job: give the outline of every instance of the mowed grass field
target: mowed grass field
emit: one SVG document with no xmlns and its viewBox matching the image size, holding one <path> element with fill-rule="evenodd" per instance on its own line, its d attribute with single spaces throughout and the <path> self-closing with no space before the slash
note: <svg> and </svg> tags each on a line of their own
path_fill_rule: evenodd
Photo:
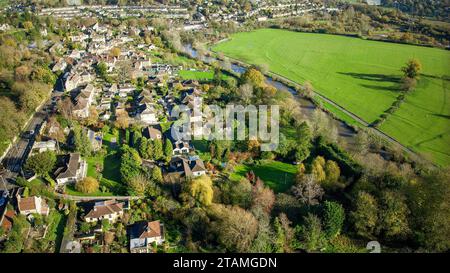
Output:
<svg viewBox="0 0 450 273">
<path fill-rule="evenodd" d="M 300 83 L 307 80 L 311 82 L 315 90 L 370 123 L 374 121 L 392 105 L 398 95 L 400 82 L 402 75 L 401 68 L 410 58 L 416 58 L 423 64 L 423 70 L 416 90 L 409 94 L 399 110 L 389 117 L 383 124 L 380 129 L 415 151 L 419 152 L 440 165 L 450 165 L 450 102 L 449 84 L 450 76 L 450 52 L 440 49 L 373 41 L 334 35 L 303 33 L 273 29 L 263 29 L 251 32 L 233 34 L 231 40 L 216 45 L 213 50 L 248 63 L 269 65 L 270 71 Z"/>
<path fill-rule="evenodd" d="M 214 71 L 198 71 L 184 70 L 180 70 L 179 72 L 179 76 L 184 80 L 191 80 L 206 81 L 210 81 L 214 79 Z M 222 79 L 225 80 L 229 77 L 228 76 L 224 74 L 222 74 Z"/>
<path fill-rule="evenodd" d="M 265 185 L 271 188 L 275 193 L 284 192 L 290 189 L 294 182 L 294 178 L 297 171 L 297 166 L 290 164 L 277 161 L 269 160 L 263 160 L 258 164 L 250 166 L 242 164 L 236 166 L 233 172 L 230 177 L 233 180 L 238 181 L 243 178 L 248 172 L 253 171 L 255 175 L 259 177 L 263 180 Z"/>
</svg>

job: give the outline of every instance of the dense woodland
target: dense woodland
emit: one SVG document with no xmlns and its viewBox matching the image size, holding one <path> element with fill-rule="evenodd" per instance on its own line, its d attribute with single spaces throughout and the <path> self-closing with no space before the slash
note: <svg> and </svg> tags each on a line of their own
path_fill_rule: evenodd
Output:
<svg viewBox="0 0 450 273">
<path fill-rule="evenodd" d="M 388 7 L 394 8 L 410 13 L 414 15 L 428 17 L 433 17 L 439 20 L 445 21 L 449 21 L 449 17 L 448 10 L 449 4 L 448 0 L 396 0 L 398 1 L 390 0 L 382 0 L 382 5 Z"/>
<path fill-rule="evenodd" d="M 448 26 L 431 21 L 427 21 L 420 18 L 412 18 L 410 14 L 399 12 L 394 9 L 386 9 L 364 5 L 345 5 L 341 7 L 344 11 L 332 14 L 326 13 L 319 13 L 312 15 L 308 15 L 296 18 L 291 18 L 274 22 L 273 26 L 303 31 L 323 33 L 344 34 L 356 35 L 373 39 L 393 41 L 402 43 L 421 44 L 446 47 L 450 44 L 448 39 L 450 31 Z"/>
<path fill-rule="evenodd" d="M 48 98 L 56 81 L 57 76 L 52 73 L 49 67 L 53 60 L 52 56 L 46 52 L 42 50 L 44 46 L 41 38 L 39 22 L 27 15 L 23 15 L 14 19 L 13 23 L 21 30 L 2 34 L 0 38 L 0 102 L 3 113 L 0 118 L 0 151 L 3 153 L 10 140 L 19 133 L 26 120 L 44 100 Z M 4 21 L 5 17 L 0 20 Z"/>
</svg>

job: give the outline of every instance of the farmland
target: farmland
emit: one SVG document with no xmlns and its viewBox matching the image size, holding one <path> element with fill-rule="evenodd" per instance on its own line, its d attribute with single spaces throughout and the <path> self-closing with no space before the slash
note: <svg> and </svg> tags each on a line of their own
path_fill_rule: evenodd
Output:
<svg viewBox="0 0 450 273">
<path fill-rule="evenodd" d="M 271 72 L 278 74 L 299 83 L 310 81 L 317 92 L 332 100 L 369 123 L 374 122 L 392 105 L 399 93 L 402 74 L 401 68 L 410 58 L 416 58 L 422 63 L 423 69 L 416 90 L 406 96 L 405 102 L 380 126 L 380 130 L 393 137 L 406 146 L 424 155 L 440 165 L 448 165 L 450 161 L 450 108 L 447 102 L 450 96 L 448 91 L 450 56 L 449 52 L 439 49 L 373 41 L 334 35 L 303 33 L 272 29 L 262 29 L 257 31 L 235 34 L 229 41 L 216 45 L 213 50 L 251 64 L 267 64 Z M 338 111 L 330 106 L 330 112 Z"/>
</svg>

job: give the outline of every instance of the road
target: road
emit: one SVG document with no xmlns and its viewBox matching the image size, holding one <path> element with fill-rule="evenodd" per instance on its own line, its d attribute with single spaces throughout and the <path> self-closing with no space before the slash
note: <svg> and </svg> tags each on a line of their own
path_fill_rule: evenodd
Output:
<svg viewBox="0 0 450 273">
<path fill-rule="evenodd" d="M 135 196 L 79 196 L 56 193 L 55 194 L 55 195 L 66 200 L 81 201 L 87 201 L 106 200 L 137 200 L 143 197 Z"/>
<path fill-rule="evenodd" d="M 50 99 L 43 104 L 41 106 L 33 115 L 11 148 L 3 159 L 1 164 L 5 169 L 3 176 L 6 184 L 6 188 L 10 189 L 15 187 L 14 181 L 18 174 L 22 172 L 22 167 L 34 143 L 34 140 L 44 122 L 48 117 L 47 109 L 53 109 L 57 106 L 52 104 L 53 97 L 61 96 L 61 92 L 57 92 L 53 91 Z M 24 133 L 29 131 L 34 130 L 34 135 L 24 134 Z M 3 189 L 5 185 L 1 184 L 0 187 Z"/>
</svg>

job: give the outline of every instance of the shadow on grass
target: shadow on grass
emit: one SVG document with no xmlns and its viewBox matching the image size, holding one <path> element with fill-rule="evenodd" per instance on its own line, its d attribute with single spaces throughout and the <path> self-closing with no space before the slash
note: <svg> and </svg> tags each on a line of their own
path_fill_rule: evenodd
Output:
<svg viewBox="0 0 450 273">
<path fill-rule="evenodd" d="M 120 149 L 118 143 L 107 140 L 103 140 L 103 143 L 106 147 L 107 153 L 103 159 L 103 165 L 102 178 L 101 185 L 106 186 L 113 194 L 117 195 L 121 195 L 126 193 L 126 189 L 121 182 L 120 165 Z"/>
<path fill-rule="evenodd" d="M 57 235 L 55 241 L 55 253 L 59 253 L 60 247 L 61 249 L 62 240 L 64 236 L 64 230 L 66 225 L 67 217 L 66 215 L 62 214 L 61 218 L 57 226 L 56 230 Z"/>
<path fill-rule="evenodd" d="M 401 76 L 395 75 L 373 74 L 360 73 L 346 72 L 338 72 L 339 74 L 349 76 L 356 79 L 364 80 L 368 81 L 381 82 L 391 83 L 394 85 L 390 86 L 383 86 L 367 84 L 361 84 L 363 87 L 376 90 L 387 91 L 399 91 L 401 90 L 400 86 L 401 82 Z"/>
<path fill-rule="evenodd" d="M 450 119 L 450 115 L 438 114 L 432 114 L 435 116 L 447 119 Z"/>
</svg>

